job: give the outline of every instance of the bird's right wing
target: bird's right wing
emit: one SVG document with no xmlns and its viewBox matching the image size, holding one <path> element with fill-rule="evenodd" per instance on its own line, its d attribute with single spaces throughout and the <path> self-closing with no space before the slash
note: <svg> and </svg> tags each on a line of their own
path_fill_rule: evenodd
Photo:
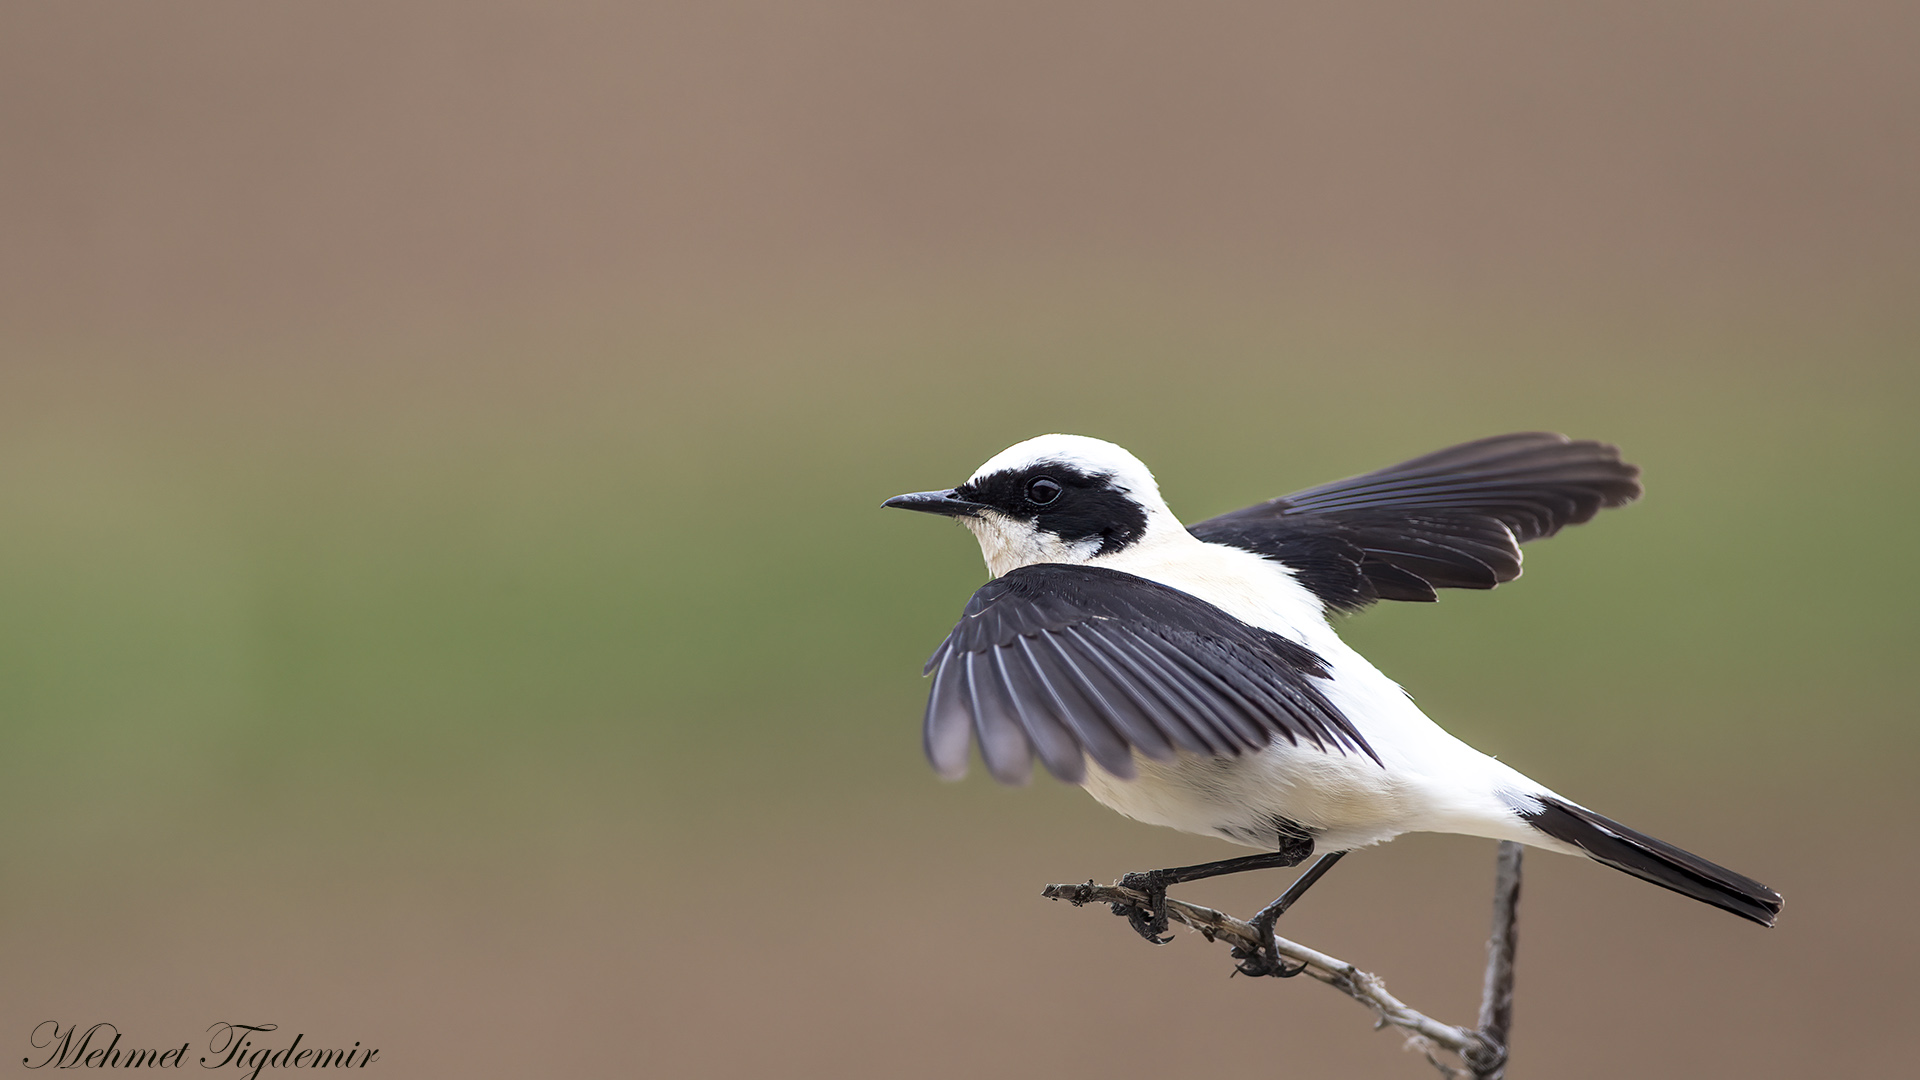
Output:
<svg viewBox="0 0 1920 1080">
<path fill-rule="evenodd" d="M 1625 505 L 1641 495 L 1638 467 L 1622 462 L 1615 446 L 1534 431 L 1498 436 L 1465 443 L 1362 475 L 1314 487 L 1197 523 L 1189 530 L 1200 539 L 1250 550 L 1287 565 L 1329 608 L 1352 611 L 1379 599 L 1433 601 L 1437 588 L 1489 588 L 1520 576 L 1520 543 L 1553 535 L 1564 526 L 1588 521 L 1601 509 Z"/>
<path fill-rule="evenodd" d="M 1181 751 L 1224 758 L 1259 750 L 1277 737 L 1335 752 L 1359 752 L 1379 760 L 1345 716 L 1325 698 L 1319 685 L 1330 673 L 1318 654 L 1295 641 L 1249 625 L 1191 594 L 1136 576 L 1099 567 L 1039 563 L 1014 570 L 978 589 L 955 628 L 926 664 L 933 679 L 925 720 L 925 751 L 938 772 L 951 778 L 965 774 L 970 744 L 976 737 L 989 772 L 1004 784 L 1025 782 L 1036 754 L 1052 774 L 1074 784 L 1083 780 L 1088 755 L 1110 775 L 1133 777 L 1133 750 L 1162 761 Z"/>
</svg>

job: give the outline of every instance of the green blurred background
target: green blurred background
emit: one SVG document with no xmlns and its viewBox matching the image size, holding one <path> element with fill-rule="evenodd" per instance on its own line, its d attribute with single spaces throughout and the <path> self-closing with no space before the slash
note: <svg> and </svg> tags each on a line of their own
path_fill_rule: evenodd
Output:
<svg viewBox="0 0 1920 1080">
<path fill-rule="evenodd" d="M 1118 440 L 1155 467 L 1174 510 L 1192 519 L 1491 432 L 1544 428 L 1613 441 L 1646 470 L 1647 499 L 1529 550 L 1523 583 L 1349 619 L 1349 637 L 1454 731 L 1578 800 L 1770 882 L 1789 900 L 1773 933 L 1571 858 L 1533 857 L 1523 906 L 1515 1076 L 1894 1075 L 1909 1067 L 1917 749 L 1908 688 L 1916 595 L 1920 100 L 1911 5 L 1349 5 L 463 5 L 14 5 L 0 26 L 0 966 L 0 1048 L 24 1056 L 33 1024 L 111 1021 L 137 1044 L 175 1045 L 223 1019 L 382 1048 L 376 1067 L 411 1076 L 1378 1075 L 1427 1073 L 1353 1003 L 1304 983 L 1227 981 L 1225 951 L 1190 936 L 1154 951 L 1105 914 L 1041 902 L 1039 886 L 1232 854 L 1226 845 L 1124 822 L 1068 787 L 937 783 L 918 756 L 919 666 L 985 573 L 965 533 L 877 506 L 889 494 L 952 484 L 1011 441 L 1058 429 Z M 1414 1006 L 1465 1023 L 1475 1010 L 1493 845 L 1417 835 L 1351 860 L 1288 918 L 1287 933 L 1379 972 Z M 1195 885 L 1188 896 L 1245 913 L 1279 890 L 1281 874 Z"/>
</svg>

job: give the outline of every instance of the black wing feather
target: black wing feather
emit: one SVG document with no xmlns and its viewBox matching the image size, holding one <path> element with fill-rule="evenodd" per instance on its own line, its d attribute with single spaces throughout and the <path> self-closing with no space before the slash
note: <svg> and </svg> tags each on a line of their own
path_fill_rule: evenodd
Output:
<svg viewBox="0 0 1920 1080">
<path fill-rule="evenodd" d="M 1175 749 L 1154 715 L 1139 708 L 1124 688 L 1124 676 L 1117 678 L 1097 663 L 1097 649 L 1071 635 L 1076 626 L 1069 624 L 1060 631 L 1042 636 L 1064 660 L 1064 671 L 1076 680 L 1085 698 L 1099 714 L 1108 719 L 1129 746 L 1155 760 L 1168 760 L 1174 756 Z"/>
<path fill-rule="evenodd" d="M 986 655 L 966 654 L 962 659 L 962 671 L 967 692 L 966 700 L 974 718 L 977 738 L 988 769 L 995 779 L 1007 784 L 1024 784 L 1030 778 L 1032 746 L 1015 712 L 1006 686 L 983 669 L 989 666 Z"/>
<path fill-rule="evenodd" d="M 1328 607 L 1352 611 L 1380 599 L 1432 602 L 1439 588 L 1488 589 L 1521 575 L 1520 544 L 1552 535 L 1563 527 L 1588 521 L 1601 509 L 1625 505 L 1641 495 L 1638 468 L 1621 461 L 1616 447 L 1533 431 L 1465 443 L 1366 474 L 1312 488 L 1204 521 L 1189 528 L 1200 539 L 1244 548 L 1286 564 Z"/>
<path fill-rule="evenodd" d="M 1083 772 L 1084 765 L 1080 747 L 1059 717 L 1048 708 L 1042 694 L 1036 694 L 1031 680 L 1017 680 L 1012 675 L 1006 650 L 996 650 L 986 656 L 995 667 L 999 683 L 1005 691 L 1035 753 L 1049 770 L 1055 774 Z"/>
<path fill-rule="evenodd" d="M 1045 694 L 1050 711 L 1061 720 L 1079 747 L 1109 774 L 1130 779 L 1134 774 L 1131 752 L 1125 739 L 1080 695 L 1069 686 L 1050 678 L 1034 653 L 1031 637 L 1015 638 L 1014 649 L 1001 651 L 1018 653 L 1025 663 L 1010 669 L 1038 686 Z M 1076 758 L 1064 771 L 1050 768 L 1060 779 L 1076 783 L 1084 776 L 1084 763 Z"/>
<path fill-rule="evenodd" d="M 1379 760 L 1347 718 L 1326 699 L 1319 684 L 1331 673 L 1314 652 L 1282 636 L 1246 624 L 1190 594 L 1132 575 L 1096 567 L 1043 564 L 1016 569 L 981 588 L 969 602 L 960 622 L 927 663 L 934 680 L 926 714 L 925 742 L 929 758 L 942 775 L 955 777 L 965 772 L 969 733 L 977 740 L 990 773 L 1003 783 L 1024 783 L 1035 755 L 1052 775 L 1076 784 L 1084 779 L 1086 756 L 1117 777 L 1133 776 L 1132 752 L 1165 761 L 1179 750 L 1210 756 L 1234 756 L 1259 750 L 1278 736 L 1333 752 L 1358 752 Z"/>
<path fill-rule="evenodd" d="M 960 697 L 962 674 L 948 666 L 935 672 L 924 724 L 924 747 L 926 755 L 939 774 L 950 779 L 964 775 L 967 765 L 968 749 L 972 739 L 972 719 L 970 709 Z"/>
<path fill-rule="evenodd" d="M 1155 645 L 1121 626 L 1115 636 L 1114 642 L 1134 665 L 1134 672 L 1168 709 L 1179 716 L 1189 737 L 1181 742 L 1183 749 L 1212 756 L 1231 756 L 1235 751 L 1236 741 L 1230 720 L 1210 708 L 1204 697 L 1183 688 L 1187 677 L 1159 655 Z"/>
</svg>

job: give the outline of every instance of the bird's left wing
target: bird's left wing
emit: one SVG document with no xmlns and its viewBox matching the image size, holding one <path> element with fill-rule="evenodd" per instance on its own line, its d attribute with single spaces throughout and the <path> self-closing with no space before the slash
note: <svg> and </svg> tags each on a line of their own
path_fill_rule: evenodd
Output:
<svg viewBox="0 0 1920 1080">
<path fill-rule="evenodd" d="M 1243 548 L 1281 562 L 1330 609 L 1352 611 L 1378 600 L 1433 601 L 1439 588 L 1489 589 L 1520 576 L 1522 543 L 1550 536 L 1566 526 L 1587 522 L 1601 509 L 1625 505 L 1641 495 L 1638 467 L 1622 462 L 1615 446 L 1550 433 L 1524 432 L 1468 442 L 1365 474 L 1322 485 L 1199 522 L 1188 530 L 1202 540 Z"/>
<path fill-rule="evenodd" d="M 970 742 L 977 737 L 988 771 L 1003 783 L 1024 783 L 1035 755 L 1056 778 L 1082 782 L 1088 755 L 1110 775 L 1133 777 L 1132 750 L 1162 761 L 1181 751 L 1224 758 L 1258 750 L 1276 738 L 1379 758 L 1319 687 L 1329 672 L 1319 656 L 1299 643 L 1247 624 L 1191 594 L 1133 575 L 1096 567 L 1039 563 L 1012 571 L 980 588 L 925 668 L 934 678 L 925 719 L 925 749 L 937 771 L 952 779 L 965 773 Z"/>
</svg>

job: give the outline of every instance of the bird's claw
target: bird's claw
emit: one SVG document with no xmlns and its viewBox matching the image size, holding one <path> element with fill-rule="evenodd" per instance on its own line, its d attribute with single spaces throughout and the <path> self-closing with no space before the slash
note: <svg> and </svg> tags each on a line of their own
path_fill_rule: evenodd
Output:
<svg viewBox="0 0 1920 1080">
<path fill-rule="evenodd" d="M 1292 978 L 1304 972 L 1309 966 L 1304 960 L 1290 968 L 1275 950 L 1273 928 L 1276 919 L 1263 914 L 1255 918 L 1253 928 L 1261 944 L 1255 947 L 1235 946 L 1230 955 L 1238 961 L 1235 972 L 1252 977 L 1271 976 L 1281 978 Z"/>
<path fill-rule="evenodd" d="M 1236 966 L 1236 973 L 1253 977 L 1270 976 L 1281 978 L 1291 978 L 1301 974 L 1310 966 L 1303 961 L 1290 968 L 1269 948 L 1252 950 L 1236 947 L 1231 954 L 1240 961 Z"/>
<path fill-rule="evenodd" d="M 1172 936 L 1160 937 L 1170 928 L 1166 910 L 1166 883 L 1158 871 L 1128 873 L 1117 883 L 1122 887 L 1143 893 L 1148 897 L 1144 905 L 1117 902 L 1110 905 L 1114 914 L 1126 917 L 1134 930 L 1152 944 L 1163 945 L 1171 941 Z"/>
</svg>

